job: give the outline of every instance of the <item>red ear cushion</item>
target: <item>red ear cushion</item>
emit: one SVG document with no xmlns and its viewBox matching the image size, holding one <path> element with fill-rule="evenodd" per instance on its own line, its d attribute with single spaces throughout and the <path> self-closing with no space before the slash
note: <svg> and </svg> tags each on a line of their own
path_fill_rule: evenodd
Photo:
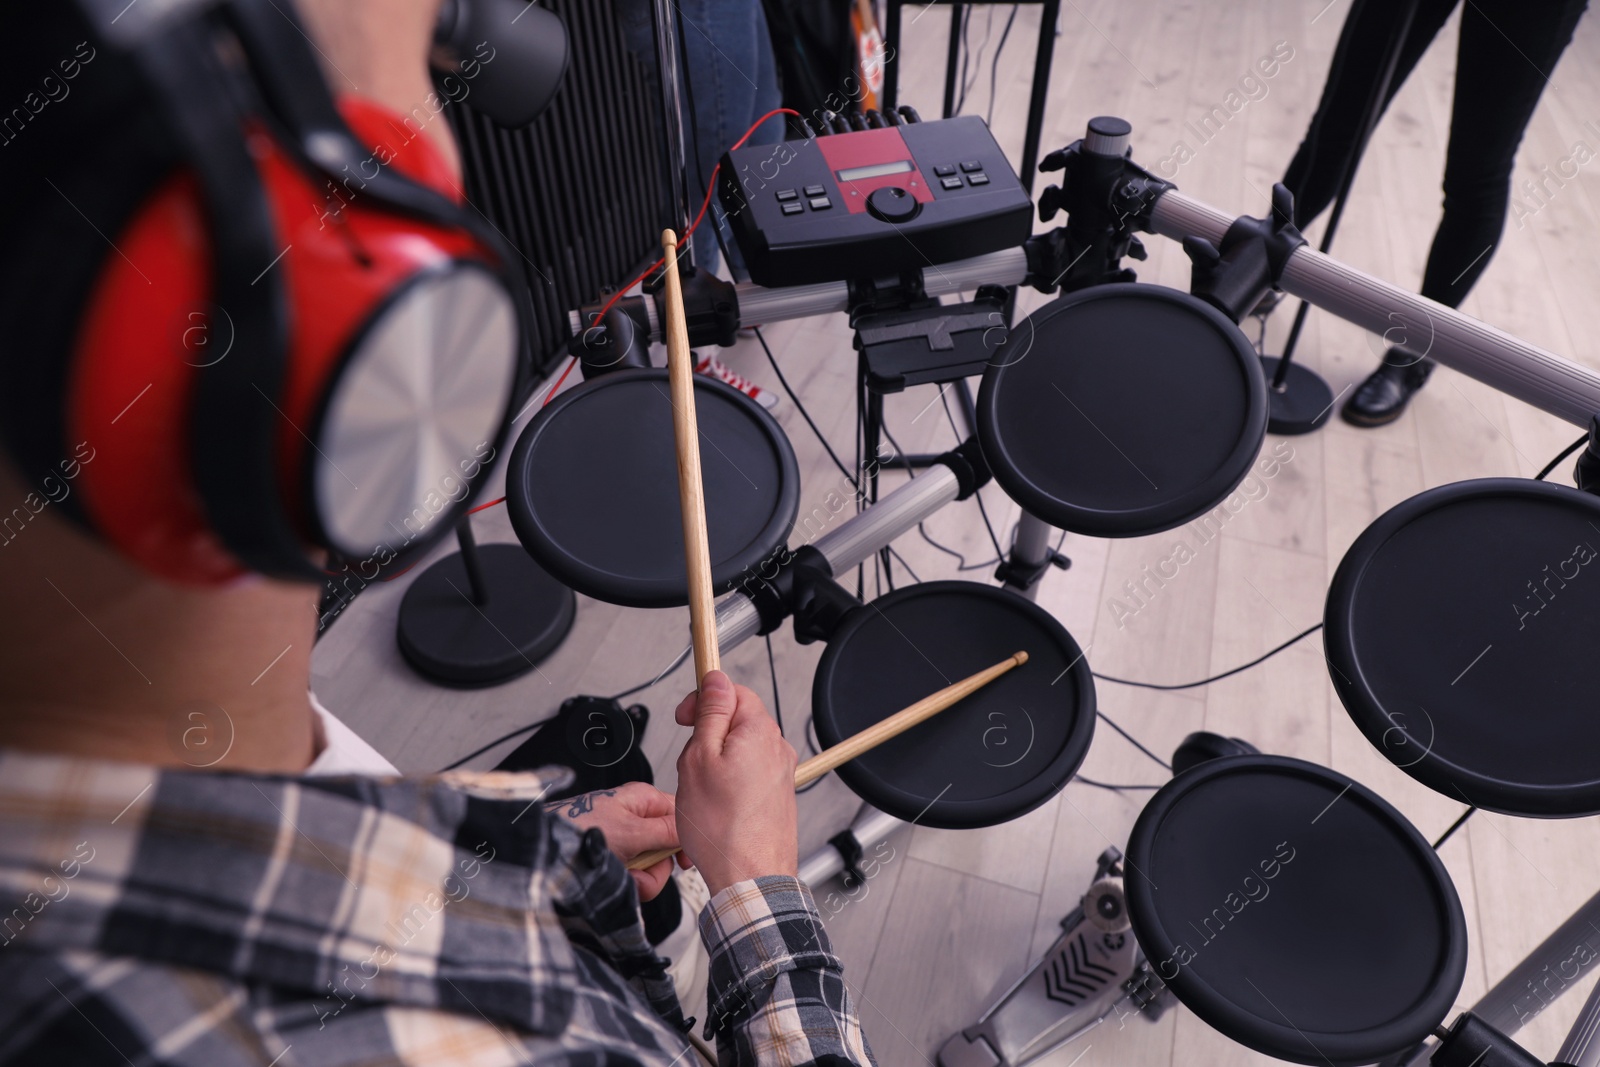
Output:
<svg viewBox="0 0 1600 1067">
<path fill-rule="evenodd" d="M 196 582 L 222 582 L 241 575 L 242 568 L 210 530 L 189 469 L 189 409 L 199 367 L 226 348 L 231 333 L 227 323 L 208 321 L 210 248 L 194 178 L 183 172 L 164 183 L 116 238 L 117 254 L 107 254 L 82 324 L 67 393 L 69 439 L 86 441 L 96 450 L 96 460 L 81 469 L 82 505 L 91 523 L 108 541 L 142 567 L 169 579 Z"/>
<path fill-rule="evenodd" d="M 68 387 L 68 439 L 88 441 L 97 451 L 95 462 L 82 467 L 83 505 L 92 524 L 110 543 L 146 570 L 180 582 L 215 583 L 237 578 L 244 570 L 211 530 L 190 473 L 191 419 L 197 377 L 208 363 L 231 358 L 233 327 L 225 309 L 210 309 L 210 247 L 197 182 L 185 172 L 163 184 L 115 239 L 120 254 L 107 254 L 83 321 Z M 387 213 L 361 191 L 366 179 L 354 172 L 333 187 L 302 172 L 259 130 L 250 143 L 272 207 L 283 254 L 258 268 L 283 273 L 289 308 L 290 356 L 281 391 L 263 390 L 280 414 L 274 447 L 280 472 L 281 501 L 310 544 L 315 538 L 305 474 L 320 412 L 349 347 L 394 291 L 419 272 L 459 258 L 491 260 L 471 236 Z M 451 195 L 458 195 L 449 166 L 421 132 L 377 104 L 349 97 L 343 105 L 364 141 L 387 131 L 394 148 L 374 147 L 374 165 L 390 165 Z"/>
<path fill-rule="evenodd" d="M 347 124 L 360 140 L 372 148 L 373 156 L 357 167 L 369 181 L 376 166 L 390 166 L 410 179 L 433 189 L 459 204 L 465 200 L 459 177 L 432 139 L 437 135 L 428 129 L 434 124 L 449 124 L 441 110 L 450 102 L 436 96 L 431 99 L 441 107 L 436 112 L 426 103 L 416 106 L 408 115 L 401 115 L 367 98 L 347 94 L 339 99 L 338 107 Z"/>
</svg>

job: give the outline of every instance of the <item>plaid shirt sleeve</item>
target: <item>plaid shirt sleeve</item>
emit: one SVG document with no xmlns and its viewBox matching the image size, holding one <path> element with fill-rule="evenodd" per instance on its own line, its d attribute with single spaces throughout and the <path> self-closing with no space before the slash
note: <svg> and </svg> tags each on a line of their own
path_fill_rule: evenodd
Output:
<svg viewBox="0 0 1600 1067">
<path fill-rule="evenodd" d="M 795 877 L 767 876 L 730 885 L 713 897 L 700 916 L 700 933 L 710 955 L 706 1038 L 716 1038 L 720 1067 L 796 1067 L 807 1064 L 876 1066 L 842 972 L 809 889 Z"/>
</svg>

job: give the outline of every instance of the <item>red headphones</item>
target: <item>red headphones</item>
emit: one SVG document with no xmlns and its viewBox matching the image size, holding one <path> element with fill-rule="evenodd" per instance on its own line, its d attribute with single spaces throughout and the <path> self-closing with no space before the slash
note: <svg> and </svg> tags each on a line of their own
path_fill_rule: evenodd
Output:
<svg viewBox="0 0 1600 1067">
<path fill-rule="evenodd" d="M 90 446 L 75 462 L 79 514 L 94 532 L 141 567 L 168 579 L 216 584 L 250 572 L 316 580 L 325 567 L 319 551 L 380 566 L 445 534 L 468 506 L 503 441 L 522 380 L 527 315 L 506 248 L 487 221 L 460 206 L 452 174 L 423 124 L 444 119 L 431 110 L 402 117 L 356 97 L 334 103 L 289 5 L 240 0 L 211 5 L 132 5 L 80 0 L 106 45 L 131 57 L 161 106 L 186 159 L 115 234 L 82 309 L 59 399 L 62 439 Z"/>
</svg>

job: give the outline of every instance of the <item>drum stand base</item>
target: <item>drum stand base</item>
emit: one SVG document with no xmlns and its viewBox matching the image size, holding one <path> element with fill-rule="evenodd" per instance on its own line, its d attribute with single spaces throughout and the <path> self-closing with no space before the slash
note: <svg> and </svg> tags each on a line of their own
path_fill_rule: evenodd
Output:
<svg viewBox="0 0 1600 1067">
<path fill-rule="evenodd" d="M 466 519 L 457 528 L 462 550 L 435 563 L 414 580 L 402 600 L 397 626 L 397 640 L 404 659 L 420 675 L 438 684 L 455 687 L 483 687 L 503 683 L 531 670 L 559 646 L 571 628 L 575 615 L 575 594 L 538 566 L 519 545 L 495 544 L 477 547 Z"/>
<path fill-rule="evenodd" d="M 1268 429 L 1270 433 L 1289 436 L 1303 435 L 1315 431 L 1326 423 L 1333 409 L 1335 398 L 1328 384 L 1315 372 L 1299 364 L 1289 363 L 1281 388 L 1272 386 L 1280 364 L 1280 357 L 1264 356 L 1261 361 L 1267 378 L 1270 407 Z"/>
<path fill-rule="evenodd" d="M 1081 904 L 1062 921 L 1063 932 L 1040 961 L 973 1025 L 948 1039 L 937 1054 L 938 1067 L 1021 1067 L 1053 1051 L 1103 1022 L 1136 1014 L 1153 1023 L 1162 1014 L 1172 998 L 1148 966 L 1131 933 L 1121 895 L 1121 852 L 1110 847 L 1099 858 L 1096 874 Z"/>
</svg>

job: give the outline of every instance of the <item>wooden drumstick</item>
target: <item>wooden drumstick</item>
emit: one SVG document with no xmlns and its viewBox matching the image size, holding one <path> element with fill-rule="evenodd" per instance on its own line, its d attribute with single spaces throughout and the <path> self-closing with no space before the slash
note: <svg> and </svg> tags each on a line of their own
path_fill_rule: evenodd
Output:
<svg viewBox="0 0 1600 1067">
<path fill-rule="evenodd" d="M 698 443 L 698 429 L 694 391 L 694 372 L 677 263 L 677 238 L 674 230 L 666 229 L 662 237 L 665 259 L 665 329 L 683 530 L 686 558 L 691 630 L 698 688 L 708 671 L 720 669 L 703 484 Z"/>
<path fill-rule="evenodd" d="M 1019 651 L 1006 659 L 940 690 L 864 729 L 798 765 L 795 774 L 795 788 L 800 788 L 957 703 L 1015 667 L 1026 663 L 1029 657 L 1027 651 Z M 646 869 L 677 853 L 680 849 L 664 849 L 642 854 L 627 864 L 629 870 Z"/>
</svg>

